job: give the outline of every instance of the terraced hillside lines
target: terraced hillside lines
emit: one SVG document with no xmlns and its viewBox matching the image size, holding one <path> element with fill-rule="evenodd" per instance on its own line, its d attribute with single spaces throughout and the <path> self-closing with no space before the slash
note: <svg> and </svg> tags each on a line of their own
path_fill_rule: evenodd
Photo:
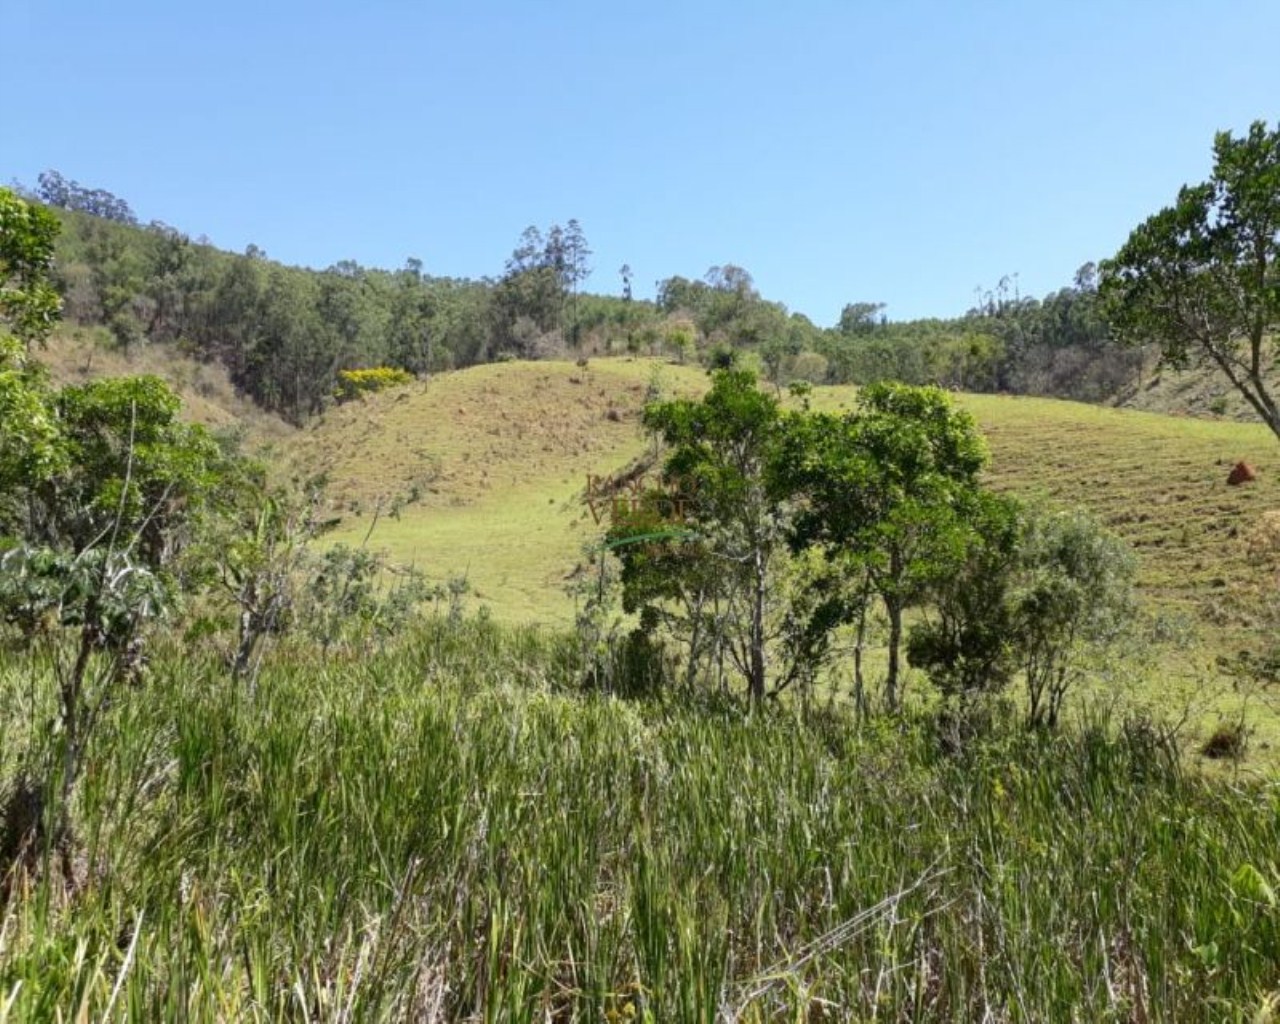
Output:
<svg viewBox="0 0 1280 1024">
<path fill-rule="evenodd" d="M 1246 540 L 1269 510 L 1280 508 L 1280 447 L 1265 428 L 1251 424 L 1203 421 L 1040 400 L 970 396 L 963 401 L 982 425 L 994 453 L 990 473 L 993 485 L 1027 496 L 1042 495 L 1057 503 L 1085 505 L 1135 547 L 1140 561 L 1139 582 L 1148 599 L 1202 614 L 1228 587 L 1261 583 L 1261 569 L 1250 562 Z M 1261 470 L 1259 479 L 1244 486 L 1230 487 L 1225 481 L 1233 464 L 1242 458 Z"/>
<path fill-rule="evenodd" d="M 293 450 L 300 471 L 328 473 L 330 500 L 345 519 L 336 539 L 359 543 L 378 505 L 398 495 L 415 498 L 397 520 L 381 519 L 370 543 L 400 562 L 416 564 L 435 578 L 465 573 L 477 597 L 508 621 L 570 622 L 573 607 L 564 587 L 585 543 L 596 540 L 601 530 L 582 501 L 587 474 L 610 474 L 642 453 L 646 443 L 638 422 L 656 368 L 659 386 L 666 394 L 691 393 L 705 386 L 705 373 L 648 361 L 594 361 L 586 368 L 570 363 L 492 364 L 446 375 L 340 407 L 300 438 Z"/>
<path fill-rule="evenodd" d="M 1084 506 L 1133 546 L 1139 558 L 1139 584 L 1145 596 L 1165 608 L 1202 614 L 1227 587 L 1260 585 L 1265 571 L 1250 562 L 1246 540 L 1270 510 L 1280 509 L 1280 445 L 1261 425 L 1176 417 L 1055 400 L 993 395 L 962 395 L 957 401 L 974 415 L 992 451 L 987 477 L 993 487 L 1030 500 L 1042 499 L 1055 506 Z M 814 406 L 825 409 L 847 408 L 853 403 L 853 389 L 831 388 L 817 391 Z M 1225 481 L 1234 462 L 1244 459 L 1260 470 L 1259 480 L 1237 488 Z"/>
</svg>

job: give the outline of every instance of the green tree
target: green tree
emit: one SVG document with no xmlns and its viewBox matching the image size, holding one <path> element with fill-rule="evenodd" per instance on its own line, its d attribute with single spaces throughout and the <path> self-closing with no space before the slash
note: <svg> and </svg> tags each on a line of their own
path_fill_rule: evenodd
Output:
<svg viewBox="0 0 1280 1024">
<path fill-rule="evenodd" d="M 957 546 L 944 556 L 930 588 L 929 607 L 922 621 L 911 628 L 906 649 L 909 664 L 925 671 L 943 695 L 961 697 L 1004 689 L 1019 666 L 1017 616 L 1010 597 L 1017 580 L 1022 537 L 1022 524 L 1018 502 L 1010 498 L 980 492 L 973 495 L 957 511 L 962 529 Z"/>
<path fill-rule="evenodd" d="M 10 189 L 0 188 L 0 361 L 16 361 L 23 351 L 44 341 L 58 319 L 61 303 L 49 279 L 59 227 L 57 219 L 44 208 L 26 202 Z"/>
<path fill-rule="evenodd" d="M 775 399 L 758 390 L 753 373 L 725 369 L 714 373 L 712 389 L 702 400 L 680 399 L 647 407 L 644 425 L 664 442 L 669 452 L 663 470 L 669 486 L 689 495 L 673 523 L 692 535 L 684 543 L 651 547 L 626 545 L 618 549 L 623 565 L 624 602 L 628 611 L 641 611 L 643 623 L 653 625 L 664 616 L 663 602 L 677 602 L 681 607 L 678 618 L 688 637 L 691 666 L 706 651 L 726 656 L 746 684 L 748 695 L 758 701 L 766 695 L 769 664 L 770 611 L 778 596 L 771 586 L 781 548 L 787 509 L 771 480 L 782 415 Z M 662 515 L 662 496 L 650 496 L 652 515 L 623 522 L 620 535 L 638 534 L 673 517 Z"/>
<path fill-rule="evenodd" d="M 108 327 L 120 349 L 127 353 L 145 337 L 141 315 L 146 269 L 142 253 L 120 225 L 101 220 L 88 222 L 86 252 L 91 270 L 91 280 L 101 311 L 102 322 Z"/>
<path fill-rule="evenodd" d="M 1180 368 L 1198 360 L 1216 365 L 1275 435 L 1280 438 L 1280 411 L 1268 380 L 1275 370 L 1277 336 L 1280 332 L 1280 129 L 1268 131 L 1264 121 L 1256 121 L 1242 139 L 1223 131 L 1214 138 L 1214 169 L 1208 181 L 1181 189 L 1174 205 L 1159 212 L 1135 229 L 1114 258 L 1102 263 L 1100 292 L 1112 326 L 1121 338 L 1133 343 L 1155 343 L 1165 364 Z"/>
<path fill-rule="evenodd" d="M 578 295 L 580 287 L 590 275 L 591 271 L 589 260 L 592 252 L 579 222 L 575 219 L 569 219 L 564 234 L 564 257 L 561 278 L 570 295 L 571 311 L 571 341 L 576 346 L 580 341 L 580 328 L 578 306 Z"/>
<path fill-rule="evenodd" d="M 392 294 L 388 328 L 388 354 L 393 363 L 417 375 L 431 372 L 433 361 L 433 344 L 436 332 L 431 322 L 435 312 L 435 303 L 432 295 L 423 285 L 420 260 L 410 259 L 404 268 L 396 274 L 396 285 Z"/>
<path fill-rule="evenodd" d="M 127 202 L 102 189 L 88 189 L 73 181 L 68 182 L 57 170 L 47 170 L 38 176 L 38 195 L 41 201 L 49 205 L 83 212 L 98 218 L 133 225 L 137 220 Z"/>
<path fill-rule="evenodd" d="M 792 358 L 799 354 L 799 346 L 786 337 L 774 336 L 765 340 L 757 350 L 764 368 L 766 378 L 774 387 L 780 393 L 785 369 Z"/>
<path fill-rule="evenodd" d="M 47 403 L 45 387 L 36 370 L 27 363 L 29 348 L 43 342 L 57 321 L 61 303 L 49 280 L 59 222 L 44 208 L 25 202 L 11 190 L 0 188 L 0 496 L 17 479 L 45 479 L 57 465 L 56 424 Z"/>
<path fill-rule="evenodd" d="M 690 361 L 696 349 L 696 330 L 692 324 L 685 320 L 675 320 L 667 323 L 664 330 L 664 341 L 667 348 L 674 353 L 678 361 L 682 365 Z"/>
<path fill-rule="evenodd" d="M 49 255 L 56 226 L 10 193 L 0 191 L 4 345 L 0 356 L 0 620 L 28 644 L 43 646 L 57 682 L 57 713 L 43 750 L 32 749 L 25 795 L 39 810 L 32 840 L 52 840 L 67 856 L 71 840 L 70 800 L 90 737 L 108 706 L 114 686 L 138 673 L 141 662 L 140 639 L 147 622 L 163 614 L 182 579 L 177 564 L 195 526 L 213 502 L 224 454 L 203 430 L 179 422 L 177 397 L 158 378 L 114 378 L 52 392 L 24 367 L 23 345 L 47 332 L 58 309 L 46 291 Z"/>
<path fill-rule="evenodd" d="M 494 287 L 494 338 L 491 348 L 494 355 L 507 351 L 523 357 L 535 357 L 541 354 L 540 336 L 561 330 L 567 300 L 571 305 L 573 341 L 578 341 L 578 288 L 590 273 L 589 259 L 591 251 L 578 221 L 571 219 L 565 228 L 553 223 L 545 236 L 536 226 L 527 227 L 506 265 L 504 275 Z"/>
<path fill-rule="evenodd" d="M 785 490 L 798 496 L 801 504 L 790 538 L 793 549 L 819 544 L 848 577 L 858 581 L 864 595 L 874 592 L 882 601 L 889 625 L 885 702 L 892 708 L 898 706 L 904 613 L 925 598 L 930 584 L 955 561 L 955 552 L 963 547 L 965 532 L 964 511 L 979 491 L 978 475 L 986 459 L 986 449 L 970 415 L 954 408 L 945 392 L 935 388 L 883 383 L 862 390 L 856 411 L 844 416 L 816 413 L 792 418 L 786 430 L 779 467 Z M 848 602 L 847 610 L 859 616 L 859 638 L 855 657 L 860 657 L 866 600 Z M 854 666 L 861 694 L 860 661 Z"/>
<path fill-rule="evenodd" d="M 202 282 L 191 242 L 185 235 L 166 225 L 156 222 L 148 226 L 149 247 L 143 292 L 148 308 L 145 333 L 152 342 L 171 342 L 179 340 L 185 327 L 192 319 L 192 300 Z"/>
<path fill-rule="evenodd" d="M 862 302 L 848 303 L 842 309 L 837 329 L 842 334 L 849 336 L 865 336 L 874 333 L 876 329 L 884 324 L 883 313 L 885 303 Z"/>
<path fill-rule="evenodd" d="M 145 565 L 160 571 L 174 566 L 188 541 L 189 532 L 198 517 L 205 514 L 224 461 L 223 451 L 203 428 L 180 421 L 180 399 L 156 376 L 104 379 L 62 389 L 51 397 L 59 428 L 59 466 L 49 478 L 16 482 L 21 498 L 1 506 L 0 525 L 29 541 L 78 553 L 105 542 L 129 543 Z"/>
<path fill-rule="evenodd" d="M 1081 674 L 1088 657 L 1105 649 L 1120 636 L 1132 619 L 1134 558 L 1125 545 L 1083 513 L 1038 513 L 1030 516 L 1019 556 L 1019 580 L 1011 596 L 1015 635 L 1027 688 L 1029 724 L 1054 728 L 1058 721 L 1068 691 Z"/>
<path fill-rule="evenodd" d="M 70 803 L 90 740 L 120 684 L 140 678 L 145 629 L 170 609 L 179 590 L 199 574 L 181 564 L 181 557 L 207 514 L 215 508 L 224 454 L 203 430 L 177 421 L 178 400 L 158 378 L 108 379 L 46 395 L 57 428 L 50 461 L 29 460 L 0 481 L 0 621 L 15 631 L 22 642 L 42 651 L 56 678 L 57 714 L 43 743 L 33 748 L 27 770 L 37 806 L 54 812 L 51 820 L 41 816 L 34 839 L 48 839 L 67 857 L 73 841 Z"/>
</svg>

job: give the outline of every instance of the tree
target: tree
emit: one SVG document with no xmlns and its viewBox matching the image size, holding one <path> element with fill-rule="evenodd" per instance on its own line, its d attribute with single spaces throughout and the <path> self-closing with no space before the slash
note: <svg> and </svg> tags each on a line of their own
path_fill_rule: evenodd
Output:
<svg viewBox="0 0 1280 1024">
<path fill-rule="evenodd" d="M 545 237 L 535 225 L 525 229 L 516 248 L 507 262 L 505 274 L 495 285 L 493 294 L 494 334 L 492 355 L 507 351 L 527 359 L 540 355 L 537 336 L 549 334 L 560 329 L 569 275 L 564 230 L 554 224 Z"/>
<path fill-rule="evenodd" d="M 48 336 L 58 317 L 61 303 L 49 279 L 59 225 L 56 217 L 41 207 L 26 202 L 10 189 L 0 188 L 0 366 L 6 360 L 15 361 L 23 350 L 42 342 Z"/>
<path fill-rule="evenodd" d="M 785 502 L 772 481 L 781 416 L 777 401 L 757 388 L 753 373 L 723 369 L 714 373 L 711 391 L 701 400 L 679 399 L 646 408 L 644 424 L 670 449 L 663 471 L 669 486 L 682 488 L 689 494 L 676 524 L 691 535 L 684 543 L 647 549 L 641 545 L 620 547 L 625 608 L 641 612 L 642 624 L 653 626 L 663 619 L 677 622 L 687 638 L 691 669 L 704 652 L 727 655 L 754 701 L 765 698 L 769 668 L 769 610 L 777 595 L 771 586 L 787 511 Z M 660 518 L 621 523 L 621 536 L 640 533 Z M 676 602 L 683 610 L 674 618 L 664 611 L 664 602 Z M 650 496 L 654 513 L 659 513 L 660 496 Z"/>
<path fill-rule="evenodd" d="M 1001 690 L 1008 684 L 1020 662 L 1015 610 L 1009 597 L 1016 582 L 1021 552 L 1022 526 L 1019 503 L 1010 498 L 982 492 L 973 495 L 960 511 L 961 540 L 932 582 L 929 613 L 910 630 L 907 646 L 908 663 L 927 672 L 943 695 L 965 698 L 975 694 Z"/>
<path fill-rule="evenodd" d="M 237 492 L 231 514 L 220 525 L 221 529 L 210 540 L 220 548 L 215 560 L 217 589 L 234 605 L 237 616 L 237 639 L 230 670 L 234 680 L 254 682 L 260 663 L 262 643 L 269 637 L 284 633 L 294 612 L 299 584 L 311 541 L 334 524 L 319 518 L 320 490 L 314 480 L 301 488 L 272 490 L 266 486 L 264 469 L 246 464 L 229 482 Z"/>
<path fill-rule="evenodd" d="M 759 354 L 765 369 L 765 376 L 774 386 L 776 390 L 781 391 L 783 373 L 789 362 L 800 354 L 801 348 L 799 340 L 791 336 L 775 335 L 764 340 L 759 347 Z"/>
<path fill-rule="evenodd" d="M 139 311 L 145 280 L 145 269 L 140 253 L 123 230 L 117 225 L 98 220 L 89 223 L 86 253 L 91 269 L 91 280 L 101 310 L 102 320 L 111 332 L 121 350 L 127 354 L 143 337 L 143 327 Z"/>
<path fill-rule="evenodd" d="M 663 333 L 666 346 L 673 352 L 681 365 L 687 363 L 694 354 L 696 347 L 696 330 L 693 324 L 685 320 L 673 320 L 666 325 Z"/>
<path fill-rule="evenodd" d="M 185 324 L 191 320 L 191 301 L 201 282 L 194 258 L 194 250 L 187 236 L 164 224 L 153 222 L 147 230 L 151 242 L 143 290 L 149 309 L 145 333 L 151 341 L 178 341 Z"/>
<path fill-rule="evenodd" d="M 842 309 L 837 329 L 842 334 L 850 336 L 864 336 L 872 334 L 876 328 L 884 323 L 883 313 L 885 303 L 856 302 L 847 304 Z"/>
<path fill-rule="evenodd" d="M 436 312 L 434 299 L 422 282 L 422 261 L 410 259 L 403 270 L 396 274 L 396 287 L 392 294 L 388 324 L 388 354 L 395 364 L 415 374 L 425 374 L 432 371 L 434 358 L 433 345 L 436 333 L 431 321 Z"/>
<path fill-rule="evenodd" d="M 60 301 L 49 280 L 59 222 L 44 208 L 25 202 L 11 190 L 0 188 L 0 496 L 9 480 L 46 478 L 57 462 L 56 424 L 47 403 L 44 383 L 26 360 L 29 349 L 47 338 L 59 315 Z"/>
<path fill-rule="evenodd" d="M 579 287 L 590 276 L 591 270 L 588 261 L 592 254 L 580 224 L 576 219 L 569 219 L 564 235 L 564 255 L 562 279 L 571 297 L 571 340 L 574 345 L 579 344 L 578 295 Z"/>
<path fill-rule="evenodd" d="M 42 647 L 55 674 L 58 708 L 48 740 L 46 764 L 28 763 L 19 796 L 39 812 L 25 820 L 34 833 L 21 839 L 51 839 L 69 864 L 70 800 L 90 738 L 119 682 L 137 678 L 141 665 L 141 637 L 146 624 L 164 613 L 183 580 L 177 562 L 195 527 L 214 502 L 225 454 L 203 430 L 177 421 L 178 399 L 158 378 L 127 378 L 98 381 L 53 392 L 24 366 L 23 344 L 46 333 L 58 311 L 47 290 L 47 272 L 56 224 L 6 191 L 0 189 L 0 252 L 3 256 L 3 315 L 4 343 L 0 353 L 0 620 L 26 644 Z"/>
<path fill-rule="evenodd" d="M 1264 121 L 1256 121 L 1242 139 L 1222 131 L 1214 137 L 1214 169 L 1209 181 L 1180 189 L 1175 205 L 1159 212 L 1135 229 L 1114 258 L 1102 263 L 1100 294 L 1117 335 L 1131 343 L 1159 345 L 1162 362 L 1179 369 L 1199 360 L 1216 366 L 1280 439 L 1280 411 L 1268 380 L 1275 369 L 1280 328 L 1280 129 L 1268 131 Z"/>
<path fill-rule="evenodd" d="M 176 594 L 198 574 L 185 572 L 180 559 L 206 515 L 216 507 L 220 476 L 228 460 L 204 430 L 177 421 L 178 399 L 159 378 L 105 379 L 44 396 L 56 426 L 50 460 L 29 459 L 0 479 L 0 619 L 26 645 L 42 651 L 55 676 L 58 709 L 45 745 L 46 764 L 28 763 L 28 798 L 39 808 L 54 808 L 54 818 L 32 823 L 38 832 L 67 856 L 72 842 L 70 800 L 81 772 L 88 743 L 118 686 L 141 679 L 145 629 L 172 607 Z"/>
<path fill-rule="evenodd" d="M 48 170 L 39 174 L 37 194 L 41 202 L 49 205 L 82 212 L 101 218 L 127 224 L 136 224 L 136 219 L 127 202 L 102 189 L 88 189 L 73 181 L 68 182 L 57 170 Z"/>
<path fill-rule="evenodd" d="M 955 408 L 941 389 L 884 383 L 867 387 L 859 395 L 858 409 L 845 416 L 817 413 L 791 419 L 785 432 L 779 466 L 784 488 L 801 502 L 789 539 L 794 550 L 819 544 L 849 577 L 857 580 L 864 597 L 846 605 L 859 621 L 855 668 L 858 693 L 862 693 L 860 653 L 865 625 L 866 597 L 875 592 L 884 606 L 889 625 L 885 702 L 892 708 L 898 705 L 904 613 L 926 595 L 929 585 L 955 561 L 955 551 L 964 544 L 964 508 L 978 494 L 978 475 L 986 459 L 986 449 L 970 415 Z"/>
<path fill-rule="evenodd" d="M 1040 513 L 1030 516 L 1019 556 L 1019 582 L 1010 596 L 1015 635 L 1028 693 L 1028 721 L 1033 726 L 1055 727 L 1069 688 L 1080 674 L 1083 658 L 1110 645 L 1130 622 L 1133 612 L 1132 583 L 1135 568 L 1133 557 L 1125 545 L 1083 513 Z"/>
</svg>

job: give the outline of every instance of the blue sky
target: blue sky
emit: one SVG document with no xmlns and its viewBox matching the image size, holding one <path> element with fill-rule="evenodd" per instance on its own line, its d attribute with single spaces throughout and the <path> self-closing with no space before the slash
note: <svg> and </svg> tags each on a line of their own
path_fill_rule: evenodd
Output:
<svg viewBox="0 0 1280 1024">
<path fill-rule="evenodd" d="M 826 326 L 847 301 L 883 301 L 893 319 L 961 314 L 974 301 L 974 288 L 1016 273 L 1020 291 L 1038 295 L 1068 284 L 1080 263 L 1113 253 L 1132 227 L 1210 171 L 1213 132 L 1280 118 L 1280 4 L 1274 0 L 1201 2 L 751 2 L 361 2 L 166 3 L 0 0 L 0 181 L 32 183 L 45 167 L 127 199 L 143 220 L 160 219 L 235 251 L 253 242 L 281 261 L 322 267 L 342 259 L 391 268 L 416 255 L 434 275 L 497 275 L 525 225 L 580 220 L 594 252 L 590 290 L 619 291 L 618 266 L 630 263 L 642 297 L 669 274 L 699 277 L 713 264 L 747 267 L 762 293 Z"/>
</svg>

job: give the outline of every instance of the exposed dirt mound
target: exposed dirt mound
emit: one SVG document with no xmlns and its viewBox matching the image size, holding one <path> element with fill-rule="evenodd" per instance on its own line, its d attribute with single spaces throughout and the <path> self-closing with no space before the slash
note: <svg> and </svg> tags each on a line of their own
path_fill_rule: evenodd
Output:
<svg viewBox="0 0 1280 1024">
<path fill-rule="evenodd" d="M 1241 461 L 1236 463 L 1228 476 L 1227 481 L 1228 485 L 1236 486 L 1257 480 L 1257 471 L 1247 462 Z"/>
</svg>

